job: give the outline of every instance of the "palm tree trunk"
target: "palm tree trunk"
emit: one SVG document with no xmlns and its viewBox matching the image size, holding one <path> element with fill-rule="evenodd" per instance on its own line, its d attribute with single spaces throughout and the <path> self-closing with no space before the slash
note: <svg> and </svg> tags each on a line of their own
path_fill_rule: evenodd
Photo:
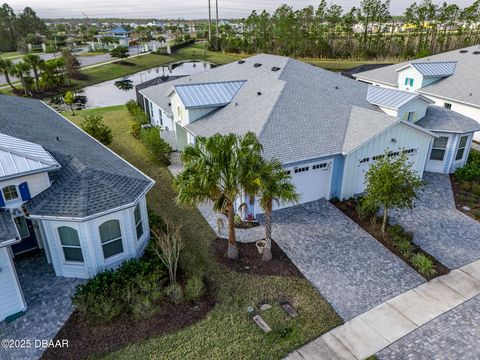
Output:
<svg viewBox="0 0 480 360">
<path fill-rule="evenodd" d="M 36 69 L 34 66 L 33 71 L 35 79 L 35 86 L 37 93 L 39 90 L 39 79 L 37 67 Z"/>
<path fill-rule="evenodd" d="M 229 203 L 228 206 L 228 244 L 227 257 L 230 259 L 234 259 L 238 258 L 238 251 L 236 242 L 235 231 L 235 223 L 234 218 L 235 216 L 233 203 Z"/>
<path fill-rule="evenodd" d="M 15 86 L 12 84 L 9 73 L 6 71 L 4 72 L 5 78 L 6 80 L 9 85 L 12 89 L 12 90 L 16 90 Z"/>
<path fill-rule="evenodd" d="M 263 250 L 262 259 L 264 261 L 268 261 L 272 259 L 272 253 L 271 249 L 272 245 L 272 240 L 271 236 L 272 232 L 272 200 L 269 200 L 266 207 L 265 216 L 265 246 Z"/>
</svg>

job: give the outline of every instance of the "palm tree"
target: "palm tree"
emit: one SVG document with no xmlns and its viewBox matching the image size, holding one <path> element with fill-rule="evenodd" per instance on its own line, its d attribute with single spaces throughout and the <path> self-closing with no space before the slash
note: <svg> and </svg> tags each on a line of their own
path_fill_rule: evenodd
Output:
<svg viewBox="0 0 480 360">
<path fill-rule="evenodd" d="M 28 76 L 28 74 L 31 68 L 29 64 L 23 61 L 17 62 L 19 63 L 14 64 L 14 75 L 16 75 L 19 79 L 24 89 L 24 92 L 26 96 L 28 95 L 27 90 L 26 76 Z"/>
<path fill-rule="evenodd" d="M 10 76 L 14 74 L 14 65 L 11 60 L 5 59 L 0 59 L 0 74 L 3 73 L 7 82 L 13 90 L 17 90 L 14 86 L 11 81 Z"/>
<path fill-rule="evenodd" d="M 34 76 L 35 80 L 35 87 L 38 92 L 39 90 L 39 67 L 40 69 L 43 63 L 45 61 L 38 56 L 39 55 L 32 54 L 28 54 L 23 57 L 24 62 L 30 66 L 33 71 Z"/>
<path fill-rule="evenodd" d="M 209 138 L 197 137 L 194 145 L 187 146 L 182 153 L 182 159 L 185 169 L 178 175 L 174 181 L 175 186 L 178 191 L 177 200 L 178 204 L 187 204 L 194 205 L 209 200 L 213 201 L 214 210 L 228 213 L 228 249 L 227 254 L 228 258 L 234 259 L 238 257 L 238 252 L 236 244 L 234 216 L 235 216 L 235 200 L 240 197 L 244 188 L 252 182 L 252 175 L 248 167 L 257 162 L 261 155 L 262 147 L 253 133 L 248 133 L 242 137 L 234 134 L 224 135 L 217 134 Z"/>
<path fill-rule="evenodd" d="M 257 192 L 260 197 L 260 206 L 264 209 L 265 213 L 264 217 L 265 223 L 265 237 L 266 243 L 263 251 L 262 260 L 267 261 L 272 259 L 271 244 L 272 240 L 271 233 L 272 235 L 273 203 L 274 201 L 278 203 L 291 202 L 295 203 L 299 201 L 300 197 L 296 191 L 295 186 L 291 180 L 291 176 L 285 172 L 278 160 L 273 159 L 268 161 L 262 161 L 258 175 L 254 181 L 257 186 Z"/>
</svg>

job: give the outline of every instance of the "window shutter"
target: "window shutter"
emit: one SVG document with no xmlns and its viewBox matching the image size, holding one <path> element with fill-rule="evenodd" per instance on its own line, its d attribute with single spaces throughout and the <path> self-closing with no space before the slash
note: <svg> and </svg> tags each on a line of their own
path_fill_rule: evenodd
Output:
<svg viewBox="0 0 480 360">
<path fill-rule="evenodd" d="M 2 192 L 1 191 L 0 189 L 0 207 L 6 206 L 5 205 L 5 203 Z"/>
<path fill-rule="evenodd" d="M 23 201 L 27 201 L 31 199 L 31 197 L 27 182 L 25 182 L 18 185 L 20 191 L 21 197 Z"/>
</svg>

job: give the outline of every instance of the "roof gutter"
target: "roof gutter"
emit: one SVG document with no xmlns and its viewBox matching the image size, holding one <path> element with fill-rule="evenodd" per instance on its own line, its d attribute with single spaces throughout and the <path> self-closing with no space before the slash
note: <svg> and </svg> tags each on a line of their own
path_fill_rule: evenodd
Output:
<svg viewBox="0 0 480 360">
<path fill-rule="evenodd" d="M 475 108 L 480 108 L 480 104 L 474 104 L 463 101 L 456 99 L 443 96 L 431 93 L 424 91 L 421 89 L 417 89 L 417 92 L 427 95 L 440 98 L 442 99 L 456 102 L 470 106 L 477 107 Z"/>
<path fill-rule="evenodd" d="M 0 181 L 6 180 L 18 177 L 32 175 L 34 174 L 46 172 L 59 170 L 61 167 L 60 165 L 56 166 L 52 166 L 28 171 L 9 175 L 1 176 L 0 177 Z"/>
</svg>

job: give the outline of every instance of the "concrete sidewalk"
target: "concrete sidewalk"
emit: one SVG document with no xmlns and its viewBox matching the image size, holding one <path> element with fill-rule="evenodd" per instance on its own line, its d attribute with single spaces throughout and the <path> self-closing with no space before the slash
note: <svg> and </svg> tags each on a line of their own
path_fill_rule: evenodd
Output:
<svg viewBox="0 0 480 360">
<path fill-rule="evenodd" d="M 300 359 L 311 360 L 353 360 L 364 359 L 376 353 L 435 318 L 451 310 L 476 296 L 480 295 L 480 260 L 479 260 L 419 286 L 381 304 L 323 335 L 299 349 L 290 354 L 286 359 L 293 360 Z"/>
</svg>

